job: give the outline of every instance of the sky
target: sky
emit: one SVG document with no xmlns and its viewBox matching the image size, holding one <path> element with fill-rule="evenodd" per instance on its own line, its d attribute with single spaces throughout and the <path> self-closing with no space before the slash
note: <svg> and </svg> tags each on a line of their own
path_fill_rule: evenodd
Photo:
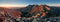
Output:
<svg viewBox="0 0 60 22">
<path fill-rule="evenodd" d="M 11 6 L 12 4 L 12 6 L 16 5 L 25 6 L 31 4 L 46 4 L 52 6 L 53 5 L 54 6 L 55 5 L 60 6 L 60 0 L 0 0 L 0 5 L 2 5 L 7 6 L 7 5 Z"/>
</svg>

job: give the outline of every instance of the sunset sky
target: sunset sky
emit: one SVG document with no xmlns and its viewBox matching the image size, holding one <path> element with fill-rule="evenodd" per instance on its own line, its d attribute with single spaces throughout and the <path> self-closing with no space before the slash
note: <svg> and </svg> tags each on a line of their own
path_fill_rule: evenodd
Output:
<svg viewBox="0 0 60 22">
<path fill-rule="evenodd" d="M 45 4 L 52 6 L 60 6 L 60 0 L 0 0 L 0 6 L 3 5 L 1 6 L 6 6 L 4 5 L 9 6 L 7 5 L 12 6 L 10 5 L 14 6 L 16 5 L 17 6 L 26 6 L 30 4 Z M 52 4 L 53 5 L 51 5 L 51 4 Z"/>
</svg>

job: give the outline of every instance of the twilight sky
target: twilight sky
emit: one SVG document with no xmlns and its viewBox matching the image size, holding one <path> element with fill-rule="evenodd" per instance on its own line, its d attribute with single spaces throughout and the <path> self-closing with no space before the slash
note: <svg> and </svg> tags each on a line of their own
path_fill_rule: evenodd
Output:
<svg viewBox="0 0 60 22">
<path fill-rule="evenodd" d="M 31 4 L 46 4 L 52 6 L 56 6 L 54 5 L 59 6 L 60 6 L 60 0 L 0 0 L 0 5 L 5 5 L 3 6 L 7 5 L 5 6 L 10 5 L 14 5 L 12 6 L 17 5 L 22 5 L 23 6 Z"/>
</svg>

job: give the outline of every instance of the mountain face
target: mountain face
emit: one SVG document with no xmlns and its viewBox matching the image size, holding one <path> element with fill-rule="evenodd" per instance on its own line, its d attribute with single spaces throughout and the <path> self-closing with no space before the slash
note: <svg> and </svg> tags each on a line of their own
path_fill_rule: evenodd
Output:
<svg viewBox="0 0 60 22">
<path fill-rule="evenodd" d="M 19 11 L 21 11 L 23 16 L 25 17 L 29 17 L 34 16 L 39 13 L 39 14 L 45 14 L 41 16 L 43 16 L 47 13 L 43 11 L 47 11 L 45 10 L 49 11 L 50 10 L 49 6 L 45 5 L 30 5 L 26 7 L 23 9 Z M 43 12 L 44 13 L 42 13 L 42 12 Z"/>
<path fill-rule="evenodd" d="M 26 17 L 38 16 L 37 14 L 41 15 L 40 16 L 44 16 L 48 17 L 49 16 L 50 17 L 59 16 L 60 11 L 59 13 L 60 9 L 59 7 L 52 6 L 42 5 L 28 5 L 28 6 L 24 8 L 21 10 L 19 11 L 21 11 L 23 16 Z"/>
</svg>

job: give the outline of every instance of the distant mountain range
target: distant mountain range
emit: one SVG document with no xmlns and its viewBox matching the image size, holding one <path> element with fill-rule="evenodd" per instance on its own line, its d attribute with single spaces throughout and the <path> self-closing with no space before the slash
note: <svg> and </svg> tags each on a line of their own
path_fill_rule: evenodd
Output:
<svg viewBox="0 0 60 22">
<path fill-rule="evenodd" d="M 40 14 L 40 16 L 44 16 L 49 17 L 47 16 L 52 17 L 59 16 L 60 14 L 60 7 L 51 6 L 45 5 L 28 5 L 27 7 L 15 9 L 5 9 L 1 7 L 0 8 L 0 12 L 1 10 L 1 9 L 9 11 L 8 12 L 9 14 L 11 10 L 12 11 L 11 14 L 13 11 L 17 11 L 23 13 L 21 15 L 24 17 L 28 17 L 37 16 L 35 15 Z M 46 12 L 47 12 L 47 13 L 46 14 Z"/>
</svg>

